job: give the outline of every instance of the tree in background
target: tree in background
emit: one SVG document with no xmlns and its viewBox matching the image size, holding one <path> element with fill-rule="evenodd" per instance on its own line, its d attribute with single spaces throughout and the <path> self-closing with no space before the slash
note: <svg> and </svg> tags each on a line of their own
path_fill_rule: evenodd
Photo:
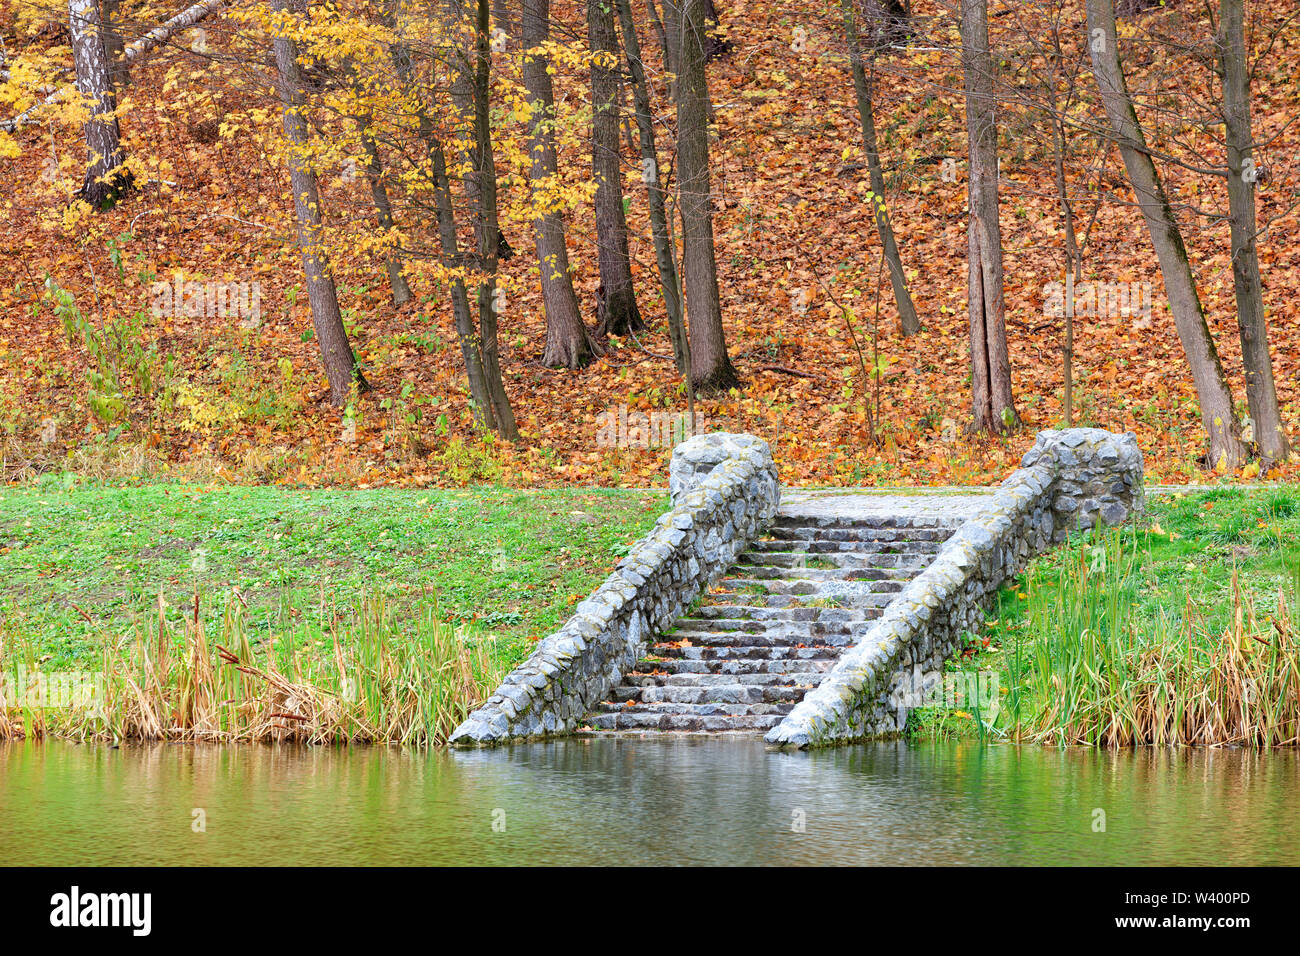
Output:
<svg viewBox="0 0 1300 956">
<path fill-rule="evenodd" d="M 368 388 L 357 363 L 343 323 L 334 280 L 325 260 L 321 238 L 322 218 L 318 179 L 308 154 L 310 134 L 305 112 L 306 101 L 298 45 L 293 36 L 304 5 L 286 0 L 273 0 L 273 10 L 280 15 L 273 43 L 284 133 L 288 148 L 288 165 L 297 225 L 297 238 L 320 355 L 328 378 L 331 403 L 341 407 L 347 403 L 354 387 L 360 392 Z"/>
<path fill-rule="evenodd" d="M 501 300 L 496 283 L 501 236 L 497 205 L 497 176 L 493 154 L 489 114 L 491 81 L 490 22 L 489 0 L 477 0 L 473 29 L 473 73 L 472 96 L 473 107 L 472 152 L 474 188 L 470 190 L 479 280 L 478 297 L 479 321 L 483 366 L 497 429 L 507 439 L 516 440 L 520 438 L 513 411 L 504 387 L 499 358 L 497 314 Z"/>
<path fill-rule="evenodd" d="M 668 40 L 677 69 L 675 84 L 677 115 L 679 197 L 683 249 L 682 257 L 688 325 L 692 387 L 705 393 L 738 387 L 740 380 L 728 356 L 722 322 L 714 244 L 709 167 L 708 91 L 705 69 L 705 6 L 702 0 L 664 0 Z"/>
<path fill-rule="evenodd" d="M 363 114 L 354 115 L 364 159 L 365 172 L 376 214 L 376 222 L 388 242 L 394 228 L 394 221 L 391 202 L 385 182 L 383 163 L 373 131 L 373 116 L 368 112 Z M 398 249 L 390 245 L 385 260 L 393 306 L 400 307 L 412 301 L 412 292 L 404 271 L 401 254 Z"/>
<path fill-rule="evenodd" d="M 902 333 L 906 336 L 920 331 L 920 322 L 907 283 L 885 199 L 885 183 L 877 143 L 873 101 L 873 77 L 869 76 L 863 62 L 858 12 L 855 8 L 856 0 L 842 0 L 848 46 L 857 107 L 871 184 L 874 218 L 888 268 Z M 867 21 L 872 24 L 872 35 L 878 38 L 898 32 L 885 29 L 877 22 Z M 878 3 L 868 4 L 879 10 Z"/>
<path fill-rule="evenodd" d="M 69 29 L 77 88 L 91 114 L 82 128 L 90 159 L 79 195 L 95 208 L 106 208 L 132 187 L 132 174 L 124 167 L 125 153 L 121 145 L 120 125 L 116 115 L 117 101 L 113 83 L 111 63 L 105 42 L 105 32 L 97 0 L 69 0 Z"/>
<path fill-rule="evenodd" d="M 1196 288 L 1182 235 L 1162 184 L 1128 90 L 1118 46 L 1115 12 L 1112 0 L 1086 0 L 1088 41 L 1101 99 L 1159 261 L 1169 305 L 1195 383 L 1209 444 L 1208 463 L 1220 471 L 1236 468 L 1245 460 L 1245 453 L 1234 411 L 1232 396 Z"/>
<path fill-rule="evenodd" d="M 690 369 L 689 350 L 683 312 L 682 294 L 676 263 L 676 252 L 665 204 L 666 193 L 662 184 L 651 103 L 639 42 L 629 0 L 616 0 L 623 43 L 632 83 L 635 118 L 638 132 L 641 162 L 641 178 L 647 190 L 650 224 L 661 288 L 667 313 L 669 334 L 677 370 L 685 375 Z"/>
<path fill-rule="evenodd" d="M 591 54 L 592 134 L 592 173 L 598 187 L 594 199 L 598 265 L 600 280 L 597 296 L 597 328 L 601 334 L 623 335 L 645 328 L 634 293 L 624 204 L 619 132 L 619 100 L 618 39 L 612 0 L 587 0 L 588 37 Z"/>
<path fill-rule="evenodd" d="M 867 37 L 870 47 L 877 51 L 896 44 L 905 42 L 912 34 L 911 15 L 903 0 L 862 0 L 862 10 L 867 28 Z"/>
<path fill-rule="evenodd" d="M 1250 81 L 1246 39 L 1244 0 L 1222 0 L 1220 7 L 1220 35 L 1219 40 L 1227 162 L 1227 189 L 1229 202 L 1232 266 L 1247 395 L 1254 440 L 1265 462 L 1284 461 L 1289 455 L 1289 445 L 1280 415 L 1272 365 L 1257 248 L 1255 189 L 1258 174 L 1253 158 L 1254 139 L 1251 126 Z"/>
<path fill-rule="evenodd" d="M 557 197 L 553 195 L 558 186 L 558 163 L 554 128 L 555 116 L 553 87 L 544 46 L 550 37 L 550 0 L 523 0 L 522 21 L 523 62 L 522 73 L 531 113 L 529 117 L 531 169 L 531 186 L 534 196 L 534 221 L 535 245 L 545 306 L 547 331 L 542 361 L 545 366 L 575 369 L 589 364 L 598 351 L 581 317 L 571 278 L 562 211 Z"/>
<path fill-rule="evenodd" d="M 484 312 L 482 289 L 476 296 L 481 319 L 477 325 L 471 309 L 467 287 L 467 272 L 458 234 L 460 230 L 444 145 L 431 111 L 438 91 L 434 86 L 422 86 L 396 14 L 397 0 L 390 0 L 383 19 L 391 35 L 388 50 L 393 69 L 394 87 L 391 105 L 397 114 L 413 120 L 416 139 L 423 152 L 422 161 L 416 161 L 411 192 L 431 191 L 441 280 L 448 288 L 475 421 L 481 428 L 515 434 L 514 419 L 502 382 L 496 342 L 497 307 L 502 300 L 495 287 L 495 256 L 487 254 L 484 262 L 492 271 L 493 281 L 488 296 L 488 311 Z M 472 198 L 476 248 L 495 218 L 495 170 L 491 182 L 491 212 L 483 206 L 484 195 L 478 184 L 480 171 L 474 166 L 467 192 Z M 486 92 L 478 85 L 477 76 L 484 55 L 476 52 L 475 78 L 471 92 L 473 132 L 466 134 L 476 140 L 481 134 L 480 112 L 487 114 Z M 489 343 L 481 322 L 485 315 L 488 320 Z M 481 37 L 477 30 L 472 34 L 476 51 Z M 463 123 L 464 111 L 457 109 L 456 114 Z M 505 409 L 504 417 L 498 415 L 498 407 Z M 473 159 L 473 149 L 466 153 Z"/>
<path fill-rule="evenodd" d="M 1005 433 L 1014 427 L 1018 419 L 1013 400 L 1006 334 L 1001 232 L 999 223 L 997 133 L 993 69 L 989 46 L 987 0 L 962 0 L 960 13 L 961 55 L 964 75 L 969 164 L 968 293 L 971 350 L 972 430 Z"/>
</svg>

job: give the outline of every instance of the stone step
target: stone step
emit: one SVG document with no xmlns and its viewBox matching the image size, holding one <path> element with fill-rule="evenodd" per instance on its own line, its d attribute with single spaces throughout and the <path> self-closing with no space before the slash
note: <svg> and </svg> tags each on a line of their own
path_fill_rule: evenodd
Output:
<svg viewBox="0 0 1300 956">
<path fill-rule="evenodd" d="M 622 685 L 615 688 L 602 706 L 608 709 L 634 702 L 634 706 L 649 706 L 662 703 L 675 703 L 697 705 L 717 704 L 727 707 L 742 705 L 770 703 L 794 703 L 802 698 L 811 686 L 781 685 L 716 684 L 699 686 L 681 685 Z"/>
<path fill-rule="evenodd" d="M 850 583 L 866 585 L 856 590 L 882 593 L 900 590 L 916 575 L 912 573 L 881 574 L 881 569 L 855 569 L 832 572 L 754 568 L 738 566 L 731 570 L 737 576 L 721 579 L 716 588 L 730 589 L 734 587 L 741 592 L 757 595 L 779 593 L 817 593 L 829 586 Z M 807 584 L 813 585 L 813 591 L 808 589 Z"/>
<path fill-rule="evenodd" d="M 932 562 L 955 526 L 935 518 L 915 520 L 885 515 L 824 520 L 778 518 L 768 534 L 750 544 L 722 580 L 649 649 L 588 720 L 598 730 L 645 732 L 761 732 L 773 726 L 825 677 L 843 653 L 908 583 Z"/>
<path fill-rule="evenodd" d="M 816 541 L 844 541 L 877 542 L 905 540 L 920 541 L 944 541 L 954 533 L 955 528 L 936 526 L 927 527 L 911 526 L 900 528 L 873 528 L 842 524 L 821 526 L 802 524 L 778 524 L 757 540 Z"/>
<path fill-rule="evenodd" d="M 837 659 L 844 647 L 821 644 L 801 647 L 788 645 L 762 646 L 751 644 L 735 646 L 687 646 L 658 644 L 653 646 L 648 658 L 679 659 L 707 661 L 729 659 L 796 660 Z"/>
<path fill-rule="evenodd" d="M 845 553 L 867 554 L 906 551 L 913 553 L 937 554 L 943 546 L 943 541 L 902 539 L 895 541 L 824 541 L 816 539 L 760 539 L 750 543 L 746 553 L 809 555 L 831 555 Z"/>
<path fill-rule="evenodd" d="M 736 565 L 742 567 L 763 567 L 789 569 L 830 571 L 839 569 L 889 567 L 895 567 L 904 556 L 911 558 L 910 564 L 929 564 L 934 555 L 906 549 L 897 550 L 869 552 L 850 551 L 809 554 L 790 552 L 773 552 L 745 551 L 737 557 Z"/>
<path fill-rule="evenodd" d="M 894 515 L 882 513 L 878 514 L 861 514 L 849 516 L 820 517 L 789 515 L 777 515 L 772 524 L 772 530 L 788 528 L 806 528 L 831 529 L 840 528 L 863 529 L 916 528 L 950 527 L 951 523 L 935 516 Z"/>
<path fill-rule="evenodd" d="M 706 673 L 644 673 L 633 671 L 625 674 L 626 687 L 714 687 L 738 685 L 753 686 L 815 686 L 824 675 L 825 671 L 805 669 L 786 673 L 771 673 L 765 672 L 734 674 Z"/>
<path fill-rule="evenodd" d="M 794 581 L 887 580 L 909 580 L 927 568 L 930 563 L 928 556 L 878 556 L 871 561 L 855 566 L 830 568 L 784 567 L 753 565 L 736 565 L 729 569 L 728 576 L 719 580 L 717 587 L 732 587 L 726 582 L 742 579 L 758 593 L 762 593 L 767 582 L 785 580 Z"/>
<path fill-rule="evenodd" d="M 635 674 L 674 676 L 687 674 L 704 676 L 773 675 L 797 674 L 812 671 L 824 673 L 832 668 L 838 658 L 827 658 L 821 659 L 779 659 L 741 658 L 700 660 L 679 658 L 663 659 L 644 658 L 636 664 Z"/>
<path fill-rule="evenodd" d="M 835 634 L 846 633 L 862 621 L 824 620 L 758 620 L 704 619 L 684 618 L 663 635 L 665 644 L 675 642 L 688 635 L 695 641 L 697 635 L 701 641 L 726 643 L 735 641 L 714 639 L 731 639 L 754 635 L 771 637 L 783 634 L 790 636 L 792 640 L 809 634 L 824 633 Z"/>
<path fill-rule="evenodd" d="M 822 586 L 811 585 L 807 582 L 779 582 L 764 594 L 747 591 L 711 592 L 700 607 L 709 606 L 716 600 L 731 604 L 741 600 L 756 608 L 776 608 L 859 609 L 884 607 L 895 597 L 895 591 L 876 591 L 870 582 L 826 582 Z M 838 585 L 836 591 L 829 590 Z"/>
<path fill-rule="evenodd" d="M 789 713 L 798 701 L 768 702 L 686 702 L 665 701 L 640 704 L 621 704 L 613 702 L 602 702 L 595 713 L 635 712 L 705 716 L 757 716 Z"/>
<path fill-rule="evenodd" d="M 932 562 L 934 555 L 906 551 L 869 553 L 847 552 L 830 553 L 810 556 L 790 553 L 773 553 L 747 552 L 739 556 L 734 567 L 738 569 L 757 568 L 769 568 L 774 570 L 829 573 L 857 569 L 904 569 L 923 568 Z"/>
<path fill-rule="evenodd" d="M 726 622 L 741 620 L 746 622 L 765 621 L 785 622 L 804 621 L 837 622 L 860 622 L 866 620 L 871 609 L 828 607 L 785 607 L 773 608 L 734 604 L 718 604 L 714 605 L 702 605 L 678 622 L 679 626 L 685 626 L 687 622 L 703 622 L 715 620 Z"/>
<path fill-rule="evenodd" d="M 791 584 L 810 582 L 817 586 L 842 582 L 895 582 L 905 584 L 922 571 L 919 567 L 915 569 L 881 568 L 850 569 L 833 571 L 736 566 L 731 569 L 732 577 L 721 579 L 715 588 L 727 589 L 733 587 L 729 582 L 741 581 L 737 586 L 755 594 L 773 593 L 774 585 L 779 588 L 782 583 Z"/>
<path fill-rule="evenodd" d="M 911 574 L 886 577 L 870 573 L 879 569 L 850 570 L 835 573 L 803 572 L 795 574 L 788 572 L 763 576 L 763 569 L 733 568 L 734 575 L 720 579 L 709 594 L 729 594 L 742 598 L 767 596 L 774 594 L 794 594 L 815 595 L 829 585 L 832 589 L 839 585 L 853 583 L 868 587 L 875 584 L 886 585 L 892 583 L 903 586 L 917 575 Z"/>
<path fill-rule="evenodd" d="M 756 620 L 744 618 L 709 617 L 704 618 L 684 617 L 677 621 L 675 625 L 666 632 L 667 635 L 674 635 L 678 629 L 686 629 L 696 632 L 712 632 L 732 634 L 760 634 L 768 631 L 773 622 L 769 620 Z"/>
<path fill-rule="evenodd" d="M 718 733 L 739 731 L 755 733 L 765 732 L 780 722 L 784 714 L 754 715 L 737 717 L 645 712 L 638 712 L 638 708 L 626 708 L 617 713 L 603 713 L 591 715 L 588 721 L 593 728 L 601 730 L 676 732 L 680 733 L 699 732 L 714 732 Z"/>
<path fill-rule="evenodd" d="M 691 646 L 716 647 L 731 647 L 752 646 L 765 648 L 821 645 L 842 648 L 856 643 L 857 629 L 852 625 L 831 625 L 829 630 L 808 629 L 803 631 L 781 629 L 762 634 L 676 631 L 661 638 L 661 642 L 651 645 L 650 654 L 663 656 L 666 648 L 679 647 L 682 641 Z"/>
</svg>

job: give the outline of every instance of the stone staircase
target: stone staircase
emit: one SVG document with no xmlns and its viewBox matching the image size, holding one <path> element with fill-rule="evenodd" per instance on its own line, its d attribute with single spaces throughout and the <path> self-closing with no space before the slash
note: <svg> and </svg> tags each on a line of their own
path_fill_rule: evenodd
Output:
<svg viewBox="0 0 1300 956">
<path fill-rule="evenodd" d="M 666 633 L 657 637 L 646 655 L 586 721 L 596 731 L 761 733 L 776 725 L 811 690 L 909 580 L 926 567 L 963 519 L 958 508 L 952 515 L 917 513 L 902 513 L 781 513 L 767 534 L 751 544 L 728 573 Z"/>
</svg>

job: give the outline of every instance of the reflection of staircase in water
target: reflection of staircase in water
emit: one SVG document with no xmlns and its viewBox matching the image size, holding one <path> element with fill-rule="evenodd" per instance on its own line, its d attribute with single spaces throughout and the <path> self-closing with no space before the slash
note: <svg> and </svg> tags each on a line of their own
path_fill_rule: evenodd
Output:
<svg viewBox="0 0 1300 956">
<path fill-rule="evenodd" d="M 783 511 L 766 536 L 754 541 L 722 580 L 657 641 L 587 721 L 594 729 L 640 732 L 763 732 L 777 724 L 811 690 L 909 580 L 925 568 L 961 521 L 961 511 L 914 514 L 905 506 L 890 513 L 850 508 Z"/>
</svg>

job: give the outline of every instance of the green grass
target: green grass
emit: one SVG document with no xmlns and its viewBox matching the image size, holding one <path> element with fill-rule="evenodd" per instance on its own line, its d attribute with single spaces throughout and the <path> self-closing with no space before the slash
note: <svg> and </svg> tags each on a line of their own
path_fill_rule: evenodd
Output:
<svg viewBox="0 0 1300 956">
<path fill-rule="evenodd" d="M 1069 544 L 1034 561 L 1024 575 L 1001 590 L 990 626 L 948 665 L 950 670 L 978 669 L 998 674 L 1003 691 L 996 729 L 1008 735 L 1086 719 L 1100 741 L 1112 729 L 1108 723 L 1144 714 L 1152 694 L 1192 694 L 1192 673 L 1203 675 L 1228 645 L 1227 633 L 1270 635 L 1281 592 L 1293 602 L 1300 598 L 1300 488 L 1281 487 L 1258 492 L 1227 488 L 1152 498 L 1146 517 L 1119 532 L 1090 532 L 1075 536 Z M 921 708 L 909 719 L 909 733 L 926 737 L 974 736 L 979 729 L 968 708 Z M 1276 674 L 1289 673 L 1294 655 L 1274 641 Z M 1246 636 L 1242 646 L 1261 648 L 1266 641 Z M 1246 627 L 1237 626 L 1238 606 Z"/>
<path fill-rule="evenodd" d="M 533 640 L 555 629 L 667 506 L 666 495 L 649 491 L 585 490 L 296 490 L 259 487 L 202 487 L 171 485 L 66 488 L 54 485 L 0 488 L 0 640 L 32 647 L 48 669 L 94 665 L 104 644 L 134 633 L 146 619 L 156 628 L 160 591 L 167 622 L 174 627 L 192 614 L 196 591 L 204 624 L 215 634 L 232 600 L 240 600 L 252 644 L 291 628 L 300 633 L 312 623 L 323 634 L 340 621 L 355 621 L 361 596 L 381 595 L 400 620 L 403 609 L 432 592 L 449 621 L 474 623 L 475 632 L 500 638 L 501 653 L 511 662 L 525 657 Z"/>
</svg>

